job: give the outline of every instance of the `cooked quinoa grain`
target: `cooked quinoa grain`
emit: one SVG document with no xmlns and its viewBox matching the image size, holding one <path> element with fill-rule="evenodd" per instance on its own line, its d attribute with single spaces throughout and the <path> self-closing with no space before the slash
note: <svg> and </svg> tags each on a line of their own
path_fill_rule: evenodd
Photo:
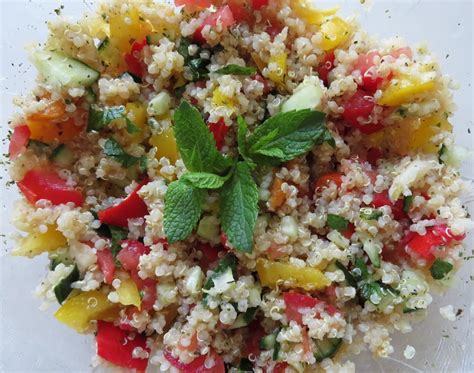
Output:
<svg viewBox="0 0 474 373">
<path fill-rule="evenodd" d="M 446 289 L 461 264 L 464 236 L 473 225 L 459 198 L 471 188 L 458 174 L 463 151 L 454 144 L 450 120 L 453 110 L 452 83 L 426 48 L 411 49 L 399 37 L 380 41 L 365 33 L 354 18 L 342 19 L 334 9 L 318 10 L 302 0 L 201 1 L 175 0 L 176 6 L 150 1 L 111 0 L 76 23 L 61 18 L 49 24 L 50 35 L 45 45 L 31 48 L 31 59 L 39 73 L 33 93 L 14 99 L 22 114 L 11 119 L 10 174 L 24 196 L 15 206 L 13 222 L 20 231 L 13 255 L 32 257 L 43 254 L 51 259 L 47 274 L 36 290 L 44 305 L 60 302 L 55 318 L 81 333 L 96 333 L 97 353 L 93 365 L 165 372 L 300 372 L 304 371 L 353 372 L 357 368 L 346 358 L 367 348 L 376 358 L 392 355 L 391 333 L 412 331 L 411 323 L 422 318 L 433 299 L 429 289 Z M 452 305 L 439 309 L 444 318 L 455 321 Z M 407 345 L 403 355 L 408 359 L 415 357 L 415 348 Z"/>
</svg>

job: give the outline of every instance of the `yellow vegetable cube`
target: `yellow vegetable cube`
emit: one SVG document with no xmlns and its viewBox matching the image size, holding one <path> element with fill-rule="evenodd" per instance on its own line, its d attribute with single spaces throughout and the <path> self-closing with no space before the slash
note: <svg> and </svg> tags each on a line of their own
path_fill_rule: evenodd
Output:
<svg viewBox="0 0 474 373">
<path fill-rule="evenodd" d="M 164 157 L 168 158 L 171 164 L 175 164 L 176 161 L 179 157 L 179 155 L 174 134 L 172 127 L 170 127 L 157 134 L 152 136 L 149 141 L 150 145 L 157 147 L 156 159 L 160 159 Z"/>
<path fill-rule="evenodd" d="M 236 105 L 234 99 L 223 94 L 220 88 L 216 88 L 213 93 L 212 102 L 215 106 L 226 106 L 232 108 Z"/>
<path fill-rule="evenodd" d="M 452 126 L 444 116 L 439 115 L 435 115 L 430 117 L 421 119 L 418 126 L 414 127 L 410 137 L 410 144 L 409 146 L 411 150 L 420 150 L 426 153 L 434 153 L 438 152 L 439 146 L 435 145 L 431 140 L 431 138 L 441 131 L 445 131 L 452 132 Z"/>
<path fill-rule="evenodd" d="M 337 47 L 346 41 L 349 35 L 349 28 L 348 24 L 339 17 L 336 16 L 331 18 L 326 19 L 321 25 L 322 40 L 319 44 L 319 46 L 322 50 L 327 51 L 331 50 Z"/>
<path fill-rule="evenodd" d="M 140 102 L 131 102 L 126 104 L 126 110 L 128 118 L 139 128 L 143 131 L 135 133 L 130 135 L 131 141 L 137 143 L 141 142 L 145 137 L 145 130 L 147 126 L 147 122 L 148 118 L 146 105 Z"/>
<path fill-rule="evenodd" d="M 13 256 L 20 256 L 33 257 L 45 252 L 50 252 L 67 245 L 67 240 L 62 233 L 57 230 L 57 226 L 55 225 L 49 225 L 46 233 L 33 232 L 22 238 L 17 248 L 11 252 Z"/>
<path fill-rule="evenodd" d="M 141 298 L 137 286 L 133 280 L 129 279 L 121 280 L 121 283 L 119 287 L 116 291 L 119 297 L 119 302 L 123 305 L 133 305 L 140 308 Z"/>
<path fill-rule="evenodd" d="M 277 262 L 258 258 L 256 267 L 262 286 L 273 287 L 280 286 L 292 288 L 301 288 L 307 290 L 321 290 L 328 286 L 330 282 L 319 269 L 308 267 L 299 268 L 289 263 Z"/>
<path fill-rule="evenodd" d="M 152 30 L 150 24 L 140 16 L 136 7 L 130 7 L 128 11 L 124 13 L 119 13 L 111 16 L 109 21 L 110 29 L 110 41 L 122 54 L 130 52 L 132 43 L 134 41 L 142 41 Z"/>
<path fill-rule="evenodd" d="M 98 290 L 81 293 L 73 298 L 68 298 L 64 304 L 56 311 L 55 316 L 57 320 L 81 333 L 88 331 L 90 327 L 90 321 L 97 320 L 102 320 L 111 321 L 118 317 L 119 311 L 119 306 L 111 302 L 107 299 L 107 295 Z"/>
<path fill-rule="evenodd" d="M 406 77 L 392 79 L 390 83 L 383 93 L 381 98 L 376 102 L 380 105 L 389 106 L 398 106 L 415 101 L 419 96 L 436 88 L 436 84 L 433 80 L 422 82 L 418 81 L 414 78 Z"/>
<path fill-rule="evenodd" d="M 269 69 L 268 78 L 272 81 L 277 84 L 282 84 L 288 69 L 287 65 L 287 61 L 288 55 L 284 52 L 271 56 L 269 60 Z M 276 70 L 275 68 L 276 65 Z"/>
<path fill-rule="evenodd" d="M 307 22 L 313 24 L 321 24 L 326 16 L 330 16 L 336 14 L 339 9 L 339 6 L 328 9 L 323 10 L 314 8 L 309 4 L 306 1 L 298 0 L 291 1 L 291 6 L 293 10 L 298 16 L 298 17 L 303 19 Z"/>
</svg>

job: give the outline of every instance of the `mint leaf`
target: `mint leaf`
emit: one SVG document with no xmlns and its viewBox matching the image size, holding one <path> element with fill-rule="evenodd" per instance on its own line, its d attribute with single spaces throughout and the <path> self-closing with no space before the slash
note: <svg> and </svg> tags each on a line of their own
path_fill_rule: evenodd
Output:
<svg viewBox="0 0 474 373">
<path fill-rule="evenodd" d="M 448 262 L 437 258 L 433 263 L 430 269 L 431 274 L 434 279 L 439 280 L 444 278 L 453 268 L 453 264 L 452 264 Z"/>
<path fill-rule="evenodd" d="M 332 214 L 328 214 L 327 217 L 327 225 L 332 229 L 338 230 L 339 231 L 344 230 L 348 228 L 349 222 L 348 220 L 338 215 Z"/>
<path fill-rule="evenodd" d="M 141 132 L 141 129 L 134 124 L 126 115 L 126 108 L 122 106 L 100 109 L 95 105 L 91 105 L 89 109 L 88 123 L 87 128 L 87 132 L 95 131 L 99 132 L 108 126 L 113 120 L 123 118 L 126 120 L 127 128 L 127 132 L 131 134 Z"/>
<path fill-rule="evenodd" d="M 174 132 L 179 151 L 184 162 L 188 170 L 196 172 L 208 172 L 212 173 L 213 171 L 222 172 L 225 168 L 229 166 L 229 161 L 217 150 L 214 138 L 212 134 L 207 127 L 198 110 L 184 100 L 176 110 L 174 116 Z"/>
<path fill-rule="evenodd" d="M 408 213 L 410 210 L 413 203 L 413 195 L 408 195 L 410 196 L 404 196 L 403 205 L 403 211 L 404 213 Z"/>
<path fill-rule="evenodd" d="M 257 156 L 265 156 L 260 160 L 267 163 L 277 161 L 282 162 L 290 160 L 310 150 L 312 146 L 329 140 L 327 133 L 328 131 L 324 124 L 325 113 L 304 109 L 296 111 L 295 110 L 278 114 L 268 119 L 256 129 L 252 135 L 248 140 L 250 154 L 254 158 Z"/>
<path fill-rule="evenodd" d="M 180 180 L 186 181 L 193 186 L 200 189 L 217 189 L 222 187 L 227 179 L 229 178 L 230 174 L 227 176 L 220 176 L 215 174 L 203 172 L 188 172 L 183 175 Z"/>
<path fill-rule="evenodd" d="M 125 152 L 121 145 L 113 138 L 108 138 L 104 144 L 103 153 L 107 156 L 115 160 L 120 163 L 123 167 L 127 168 L 132 166 L 139 162 L 140 158 L 131 155 Z"/>
<path fill-rule="evenodd" d="M 230 64 L 226 66 L 219 69 L 215 71 L 215 73 L 220 74 L 224 74 L 243 75 L 248 75 L 250 76 L 256 74 L 257 70 L 255 67 L 247 67 L 234 64 Z"/>
<path fill-rule="evenodd" d="M 196 226 L 201 215 L 202 209 L 202 205 L 204 198 L 204 191 L 195 188 L 187 182 L 180 180 L 171 183 L 168 187 L 165 197 L 164 220 L 164 231 L 169 243 L 173 243 L 177 241 L 185 239 L 192 231 Z"/>
<path fill-rule="evenodd" d="M 245 162 L 239 162 L 236 166 L 233 174 L 229 180 L 224 184 L 220 198 L 221 224 L 223 230 L 231 244 L 240 251 L 250 253 L 252 250 L 254 229 L 258 213 L 258 195 L 257 186 L 251 175 L 251 167 Z"/>
</svg>

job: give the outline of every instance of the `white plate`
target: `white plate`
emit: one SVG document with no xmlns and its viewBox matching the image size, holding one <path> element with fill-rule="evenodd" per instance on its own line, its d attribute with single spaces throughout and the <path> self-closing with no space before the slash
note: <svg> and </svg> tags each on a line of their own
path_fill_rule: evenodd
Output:
<svg viewBox="0 0 474 373">
<path fill-rule="evenodd" d="M 13 232 L 8 223 L 8 218 L 17 194 L 15 187 L 6 188 L 5 165 L 1 162 L 2 176 L 1 182 L 0 241 L 0 372 L 86 372 L 92 369 L 90 363 L 94 351 L 93 338 L 79 335 L 54 320 L 51 309 L 45 312 L 38 310 L 40 302 L 31 295 L 32 291 L 44 275 L 47 260 L 43 257 L 30 260 L 10 257 L 7 253 L 10 247 L 3 236 Z M 355 0 L 340 2 L 346 15 L 356 10 L 361 13 L 360 20 L 364 28 L 373 34 L 385 37 L 400 35 L 413 44 L 426 41 L 442 63 L 444 72 L 454 77 L 460 84 L 460 89 L 454 92 L 455 101 L 459 107 L 453 119 L 458 143 L 474 150 L 473 97 L 473 1 L 375 1 L 369 13 Z M 360 372 L 474 372 L 474 361 L 472 351 L 474 332 L 472 317 L 474 313 L 472 283 L 469 277 L 473 274 L 472 260 L 463 267 L 457 286 L 441 299 L 437 298 L 430 308 L 429 319 L 415 327 L 414 332 L 408 335 L 396 335 L 393 340 L 397 352 L 389 359 L 372 360 L 366 352 L 355 358 Z M 46 36 L 46 20 L 56 17 L 54 10 L 61 4 L 56 1 L 14 1 L 0 0 L 1 28 L 1 64 L 0 81 L 1 103 L 1 139 L 6 138 L 8 117 L 14 109 L 11 101 L 14 95 L 27 92 L 34 79 L 35 73 L 28 62 L 23 46 L 33 41 L 44 41 Z M 76 15 L 95 7 L 92 1 L 63 1 L 64 6 L 63 14 Z M 464 311 L 456 322 L 450 322 L 440 317 L 439 307 L 449 304 Z M 408 343 L 417 350 L 413 360 L 404 360 L 403 351 Z M 472 160 L 463 166 L 463 176 L 474 179 L 474 164 Z M 7 153 L 6 141 L 1 141 L 1 154 Z M 472 194 L 468 206 L 473 211 Z M 472 233 L 467 243 L 473 247 Z M 326 1 L 317 3 L 325 5 L 330 3 Z"/>
</svg>

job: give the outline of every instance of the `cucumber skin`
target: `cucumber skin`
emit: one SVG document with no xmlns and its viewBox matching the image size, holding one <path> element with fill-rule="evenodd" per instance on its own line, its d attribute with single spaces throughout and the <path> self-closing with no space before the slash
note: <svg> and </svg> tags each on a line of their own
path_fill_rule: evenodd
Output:
<svg viewBox="0 0 474 373">
<path fill-rule="evenodd" d="M 79 271 L 77 265 L 74 265 L 74 267 L 70 274 L 61 280 L 54 288 L 54 292 L 59 304 L 62 304 L 67 298 L 73 289 L 71 288 L 71 284 L 79 280 Z"/>
<path fill-rule="evenodd" d="M 331 358 L 335 356 L 342 343 L 342 338 L 327 338 L 321 341 L 315 341 L 316 346 L 318 347 L 318 351 L 314 353 L 315 359 L 316 357 L 316 362 L 320 362 L 326 358 Z"/>
</svg>

